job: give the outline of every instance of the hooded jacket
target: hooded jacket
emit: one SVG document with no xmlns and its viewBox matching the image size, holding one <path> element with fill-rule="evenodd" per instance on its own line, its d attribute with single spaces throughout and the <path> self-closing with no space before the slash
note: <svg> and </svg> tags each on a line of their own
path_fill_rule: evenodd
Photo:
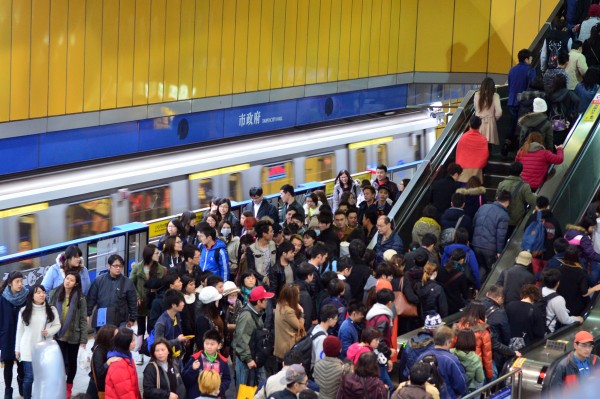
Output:
<svg viewBox="0 0 600 399">
<path fill-rule="evenodd" d="M 364 399 L 368 397 L 371 399 L 388 399 L 388 391 L 379 377 L 360 377 L 353 372 L 342 377 L 340 388 L 337 394 L 337 399 Z"/>
<path fill-rule="evenodd" d="M 509 217 L 507 209 L 498 202 L 493 202 L 495 203 L 482 205 L 475 215 L 473 224 L 474 226 L 474 231 L 472 245 L 475 248 L 479 248 L 499 253 L 503 250 L 509 222 Z"/>
<path fill-rule="evenodd" d="M 460 350 L 455 349 L 451 349 L 451 353 L 453 353 L 458 359 L 465 369 L 466 374 L 470 389 L 474 389 L 481 385 L 484 381 L 485 376 L 484 371 L 482 364 L 481 359 L 476 353 L 472 351 L 468 352 L 464 352 Z"/>
<path fill-rule="evenodd" d="M 342 362 L 339 358 L 325 356 L 316 362 L 314 366 L 313 377 L 315 381 L 319 386 L 319 399 L 335 399 L 340 386 L 342 376 L 348 374 L 351 369 L 350 365 Z"/>
<path fill-rule="evenodd" d="M 441 227 L 439 223 L 435 220 L 431 218 L 427 217 L 422 217 L 417 220 L 414 226 L 412 232 L 412 241 L 422 244 L 422 239 L 425 234 L 428 233 L 434 234 L 439 241 L 441 231 Z"/>
<path fill-rule="evenodd" d="M 264 324 L 261 316 L 263 312 L 259 313 L 250 303 L 248 303 L 238 317 L 235 332 L 235 336 L 232 345 L 238 358 L 245 363 L 247 363 L 253 360 L 250 348 L 250 341 L 252 334 L 257 327 L 262 329 Z"/>
<path fill-rule="evenodd" d="M 445 293 L 443 288 L 437 281 L 431 280 L 427 280 L 424 285 L 418 284 L 419 289 L 418 293 L 421 306 L 421 314 L 424 315 L 432 311 L 438 312 L 442 318 L 448 316 L 448 305 Z"/>
<path fill-rule="evenodd" d="M 486 195 L 486 191 L 485 187 L 481 186 L 480 187 L 466 188 L 460 188 L 456 190 L 456 192 L 465 196 L 465 205 L 464 210 L 466 215 L 473 219 L 479 207 L 487 202 Z"/>
<path fill-rule="evenodd" d="M 515 161 L 523 163 L 523 170 L 521 176 L 522 180 L 530 185 L 532 191 L 536 191 L 542 184 L 546 176 L 549 166 L 553 164 L 562 164 L 564 157 L 564 153 L 563 148 L 558 148 L 556 154 L 553 153 L 545 148 L 539 143 L 533 142 L 529 147 L 528 152 L 518 151 Z"/>
<path fill-rule="evenodd" d="M 508 191 L 512 196 L 510 203 L 507 209 L 509 216 L 509 226 L 516 226 L 523 218 L 527 214 L 526 206 L 528 203 L 532 208 L 535 207 L 537 196 L 532 191 L 531 187 L 525 182 L 524 182 L 520 176 L 509 176 L 498 184 L 497 194 L 503 191 Z"/>
<path fill-rule="evenodd" d="M 484 322 L 480 320 L 478 324 L 473 326 L 474 325 L 465 324 L 462 320 L 454 325 L 455 332 L 460 330 L 469 328 L 474 332 L 476 339 L 476 353 L 480 358 L 485 372 L 486 378 L 491 379 L 493 375 L 493 366 L 491 332 L 490 334 L 489 326 Z M 453 339 L 453 347 L 456 341 L 456 333 Z"/>
<path fill-rule="evenodd" d="M 554 135 L 552 126 L 546 113 L 542 112 L 532 112 L 521 117 L 518 122 L 521 127 L 519 141 L 522 145 L 525 141 L 528 135 L 533 131 L 538 131 L 542 136 L 545 149 L 546 148 L 553 148 L 554 140 Z"/>
<path fill-rule="evenodd" d="M 440 226 L 442 231 L 449 228 L 455 228 L 460 218 L 460 221 L 458 227 L 462 227 L 466 229 L 470 232 L 472 231 L 472 218 L 467 214 L 463 208 L 450 207 L 442 214 L 440 222 Z"/>
<path fill-rule="evenodd" d="M 400 359 L 400 369 L 405 380 L 408 380 L 410 370 L 422 353 L 429 349 L 434 347 L 433 337 L 430 331 L 426 330 L 420 330 L 416 336 L 411 337 L 409 341 L 406 345 L 403 354 Z"/>
<path fill-rule="evenodd" d="M 341 357 L 346 359 L 348 349 L 352 344 L 359 341 L 359 327 L 349 317 L 343 321 L 341 325 L 338 333 L 338 337 L 342 344 L 342 348 Z"/>
<path fill-rule="evenodd" d="M 203 245 L 200 246 L 201 254 L 199 265 L 202 271 L 209 271 L 223 278 L 223 281 L 229 281 L 229 259 L 226 244 L 221 240 L 217 239 L 212 247 L 208 249 Z M 218 254 L 216 253 L 218 248 Z"/>
<path fill-rule="evenodd" d="M 600 255 L 594 251 L 593 242 L 591 237 L 587 231 L 583 228 L 576 225 L 569 224 L 566 226 L 566 230 L 564 238 L 572 245 L 576 245 L 580 247 L 581 252 L 581 256 L 584 261 L 600 262 Z"/>
<path fill-rule="evenodd" d="M 438 371 L 444 382 L 444 384 L 440 390 L 440 398 L 445 399 L 454 399 L 465 394 L 467 390 L 467 384 L 465 370 L 457 357 L 448 350 L 434 347 L 423 352 L 417 361 L 430 354 L 434 355 L 437 359 L 438 363 Z"/>
<path fill-rule="evenodd" d="M 392 347 L 391 336 L 391 330 L 393 322 L 393 313 L 391 309 L 384 305 L 379 303 L 375 303 L 367 313 L 366 318 L 366 322 L 365 327 L 374 327 L 378 329 L 382 334 L 382 340 L 384 340 L 387 346 L 390 348 Z"/>
<path fill-rule="evenodd" d="M 41 285 L 43 285 L 47 292 L 49 293 L 54 289 L 63 284 L 65 276 L 65 273 L 61 266 L 60 258 L 64 253 L 60 253 L 56 259 L 56 263 L 48 268 L 44 275 Z M 88 270 L 85 266 L 81 268 L 79 273 L 81 278 L 81 286 L 83 293 L 87 296 L 91 286 L 91 282 Z"/>
<path fill-rule="evenodd" d="M 465 251 L 466 257 L 465 262 L 471 269 L 472 275 L 475 280 L 475 288 L 478 289 L 480 288 L 480 282 L 479 265 L 476 257 L 474 252 L 468 245 L 464 244 L 455 243 L 445 247 L 443 252 L 441 264 L 445 265 L 450 257 L 452 252 L 456 249 L 461 249 Z"/>
<path fill-rule="evenodd" d="M 548 110 L 550 115 L 552 116 L 552 109 L 560 109 L 562 113 L 562 116 L 572 123 L 576 118 L 579 112 L 579 105 L 580 101 L 576 94 L 567 88 L 563 88 L 551 94 L 549 94 L 547 98 L 548 102 Z"/>
</svg>

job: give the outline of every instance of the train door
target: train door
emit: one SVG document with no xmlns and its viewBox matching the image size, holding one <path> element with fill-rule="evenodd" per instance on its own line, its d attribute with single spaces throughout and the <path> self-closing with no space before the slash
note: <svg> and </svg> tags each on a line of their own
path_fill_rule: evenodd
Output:
<svg viewBox="0 0 600 399">
<path fill-rule="evenodd" d="M 196 193 L 196 197 L 198 205 L 197 208 L 206 208 L 210 206 L 210 201 L 214 195 L 213 186 L 213 178 L 206 178 L 198 180 L 197 184 Z"/>
<path fill-rule="evenodd" d="M 242 200 L 242 177 L 241 173 L 233 173 L 228 176 L 227 180 L 228 192 L 228 198 L 233 201 L 237 201 L 238 202 Z"/>
<path fill-rule="evenodd" d="M 378 144 L 376 148 L 376 153 L 377 165 L 388 165 L 388 157 L 387 144 Z"/>
<path fill-rule="evenodd" d="M 69 205 L 67 209 L 67 240 L 71 240 L 105 232 L 110 231 L 112 224 L 112 198 L 101 198 L 94 200 Z"/>
<path fill-rule="evenodd" d="M 357 173 L 365 171 L 367 168 L 367 158 L 366 149 L 364 148 L 357 148 L 354 154 L 355 155 L 354 160 L 354 162 L 349 169 L 350 169 L 351 173 Z"/>
<path fill-rule="evenodd" d="M 307 157 L 305 161 L 305 177 L 304 175 L 305 182 L 321 181 L 335 178 L 336 174 L 335 169 L 335 153 L 328 153 L 311 157 Z"/>
</svg>

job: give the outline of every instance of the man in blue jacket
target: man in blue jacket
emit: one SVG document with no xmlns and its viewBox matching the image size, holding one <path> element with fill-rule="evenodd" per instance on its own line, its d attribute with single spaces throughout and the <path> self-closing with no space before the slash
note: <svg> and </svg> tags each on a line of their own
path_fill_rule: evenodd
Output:
<svg viewBox="0 0 600 399">
<path fill-rule="evenodd" d="M 376 264 L 384 260 L 383 255 L 385 251 L 390 249 L 394 250 L 399 254 L 403 253 L 403 242 L 399 235 L 395 234 L 393 230 L 390 218 L 386 216 L 380 216 L 377 220 L 377 226 L 378 232 L 377 243 L 374 249 L 376 256 Z"/>
<path fill-rule="evenodd" d="M 491 270 L 493 265 L 505 246 L 509 220 L 508 207 L 511 200 L 511 193 L 507 191 L 502 191 L 498 194 L 497 199 L 494 203 L 482 205 L 474 216 L 474 232 L 472 244 L 480 267 L 480 280 L 485 281 L 486 276 Z"/>
<path fill-rule="evenodd" d="M 417 362 L 429 355 L 433 355 L 437 360 L 437 364 L 438 372 L 443 381 L 442 385 L 438 387 L 440 395 L 440 399 L 454 399 L 464 395 L 467 391 L 467 382 L 466 373 L 464 368 L 456 356 L 449 351 L 453 337 L 453 333 L 451 328 L 447 326 L 441 326 L 435 332 L 433 337 L 434 347 L 422 353 L 417 360 Z"/>
<path fill-rule="evenodd" d="M 180 313 L 183 309 L 185 304 L 185 300 L 183 294 L 179 291 L 170 289 L 166 291 L 163 301 L 163 304 L 166 310 L 161 315 L 156 322 L 154 329 L 154 336 L 155 340 L 159 338 L 165 338 L 173 348 L 173 355 L 179 362 L 183 357 L 185 349 L 183 343 L 187 340 L 182 333 L 182 329 Z"/>
<path fill-rule="evenodd" d="M 515 132 L 517 127 L 518 113 L 519 107 L 518 94 L 528 89 L 529 85 L 536 75 L 536 69 L 531 67 L 532 55 L 528 49 L 521 49 L 518 54 L 519 63 L 511 68 L 508 75 L 508 85 L 509 91 L 508 108 L 511 115 L 511 128 L 508 132 L 505 143 L 501 150 L 503 156 L 507 156 L 509 148 L 515 142 Z"/>
<path fill-rule="evenodd" d="M 350 303 L 348 310 L 348 316 L 341 325 L 338 334 L 342 347 L 341 357 L 346 358 L 348 348 L 354 343 L 359 342 L 359 336 L 362 329 L 362 323 L 365 317 L 367 311 L 365 305 L 357 300 Z"/>
<path fill-rule="evenodd" d="M 199 247 L 201 254 L 199 265 L 203 272 L 209 271 L 221 277 L 225 281 L 229 281 L 229 261 L 226 244 L 222 241 L 217 239 L 216 230 L 212 227 L 205 225 L 198 232 L 198 237 L 201 243 Z"/>
</svg>

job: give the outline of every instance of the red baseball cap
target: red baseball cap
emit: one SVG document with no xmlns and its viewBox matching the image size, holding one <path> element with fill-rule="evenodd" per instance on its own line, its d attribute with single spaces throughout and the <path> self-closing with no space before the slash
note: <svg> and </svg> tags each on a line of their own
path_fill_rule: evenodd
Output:
<svg viewBox="0 0 600 399">
<path fill-rule="evenodd" d="M 579 331 L 575 336 L 575 337 L 574 341 L 577 343 L 581 343 L 594 342 L 594 338 L 592 334 L 586 331 Z"/>
<path fill-rule="evenodd" d="M 267 292 L 263 286 L 257 286 L 250 292 L 249 299 L 250 302 L 255 302 L 260 300 L 273 298 L 275 294 L 270 292 Z"/>
</svg>

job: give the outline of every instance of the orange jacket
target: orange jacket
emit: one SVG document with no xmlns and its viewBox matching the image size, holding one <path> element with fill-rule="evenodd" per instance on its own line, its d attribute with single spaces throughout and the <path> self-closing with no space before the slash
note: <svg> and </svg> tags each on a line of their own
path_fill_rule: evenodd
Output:
<svg viewBox="0 0 600 399">
<path fill-rule="evenodd" d="M 493 375 L 493 367 L 491 334 L 490 333 L 489 327 L 485 322 L 480 320 L 476 326 L 470 326 L 462 319 L 454 325 L 455 332 L 464 329 L 468 328 L 472 329 L 475 334 L 476 340 L 476 353 L 481 359 L 486 378 L 490 379 Z M 456 335 L 455 333 L 452 344 L 454 348 L 456 341 Z"/>
</svg>

